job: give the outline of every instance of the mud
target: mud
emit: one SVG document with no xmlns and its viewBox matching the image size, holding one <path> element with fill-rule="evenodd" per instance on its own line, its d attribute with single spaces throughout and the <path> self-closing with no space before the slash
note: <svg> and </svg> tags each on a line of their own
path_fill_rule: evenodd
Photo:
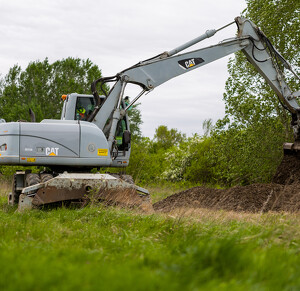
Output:
<svg viewBox="0 0 300 291">
<path fill-rule="evenodd" d="M 286 156 L 278 168 L 271 184 L 254 184 L 246 186 L 237 186 L 227 189 L 217 189 L 205 187 L 195 187 L 170 196 L 165 199 L 158 202 L 153 205 L 154 211 L 164 212 L 168 212 L 174 209 L 183 207 L 188 208 L 204 208 L 233 211 L 239 211 L 257 213 L 261 213 L 269 211 L 281 211 L 296 212 L 300 211 L 300 160 L 291 156 Z"/>
</svg>

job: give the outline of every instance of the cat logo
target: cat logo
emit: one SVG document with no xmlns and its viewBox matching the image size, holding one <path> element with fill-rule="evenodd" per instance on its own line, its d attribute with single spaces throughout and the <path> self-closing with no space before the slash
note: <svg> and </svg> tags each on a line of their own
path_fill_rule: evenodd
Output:
<svg viewBox="0 0 300 291">
<path fill-rule="evenodd" d="M 189 69 L 199 64 L 204 62 L 205 61 L 201 58 L 189 58 L 191 59 L 186 59 L 178 61 L 179 65 L 185 69 Z"/>
<path fill-rule="evenodd" d="M 46 147 L 45 150 L 45 154 L 48 156 L 57 156 L 58 154 L 59 148 L 54 148 Z"/>
</svg>

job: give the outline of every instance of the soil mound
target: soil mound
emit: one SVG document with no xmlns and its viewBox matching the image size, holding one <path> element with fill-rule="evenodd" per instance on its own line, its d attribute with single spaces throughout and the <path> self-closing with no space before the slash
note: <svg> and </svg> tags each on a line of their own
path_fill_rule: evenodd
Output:
<svg viewBox="0 0 300 291">
<path fill-rule="evenodd" d="M 165 199 L 158 202 L 153 205 L 154 210 L 164 212 L 168 212 L 175 208 L 183 207 L 192 208 L 202 208 L 221 209 L 235 211 L 260 212 L 275 211 L 285 211 L 294 212 L 300 210 L 300 185 L 282 185 L 273 183 L 271 184 L 255 184 L 247 186 L 238 186 L 227 189 L 215 189 L 203 187 L 195 187 L 168 197 Z"/>
<path fill-rule="evenodd" d="M 158 202 L 153 205 L 154 210 L 162 212 L 168 212 L 175 208 L 185 207 L 186 208 L 199 208 L 222 209 L 232 211 L 261 212 L 274 211 L 284 211 L 293 212 L 300 211 L 300 160 L 292 156 L 286 156 L 278 168 L 276 173 L 273 179 L 273 183 L 267 184 L 254 184 L 246 186 L 237 186 L 227 189 L 216 189 L 204 187 L 195 187 L 170 196 L 165 199 Z"/>
</svg>

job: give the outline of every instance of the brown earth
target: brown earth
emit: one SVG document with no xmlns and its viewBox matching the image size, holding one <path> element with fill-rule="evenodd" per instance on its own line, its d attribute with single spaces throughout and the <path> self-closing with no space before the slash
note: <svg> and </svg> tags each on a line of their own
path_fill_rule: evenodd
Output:
<svg viewBox="0 0 300 291">
<path fill-rule="evenodd" d="M 282 185 L 287 185 L 300 183 L 300 159 L 298 156 L 290 155 L 285 155 L 283 159 L 276 172 L 273 178 L 273 183 L 284 184 Z"/>
<path fill-rule="evenodd" d="M 271 184 L 254 184 L 246 186 L 237 186 L 227 189 L 217 189 L 205 187 L 195 187 L 170 196 L 165 199 L 158 202 L 153 205 L 154 210 L 161 212 L 168 212 L 176 208 L 201 208 L 220 209 L 232 211 L 260 212 L 275 211 L 282 211 L 295 212 L 300 210 L 300 159 L 293 156 L 285 156 L 282 162 L 279 166 Z"/>
</svg>

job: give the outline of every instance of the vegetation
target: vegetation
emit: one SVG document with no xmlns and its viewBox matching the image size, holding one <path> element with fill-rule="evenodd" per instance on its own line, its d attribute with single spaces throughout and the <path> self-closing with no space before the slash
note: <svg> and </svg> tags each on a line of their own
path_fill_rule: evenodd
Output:
<svg viewBox="0 0 300 291">
<path fill-rule="evenodd" d="M 265 214 L 261 215 L 220 213 L 202 210 L 201 221 L 196 221 L 197 216 L 186 218 L 180 215 L 172 218 L 158 214 L 144 215 L 135 212 L 97 206 L 80 209 L 59 209 L 48 211 L 35 210 L 23 213 L 17 213 L 14 208 L 8 207 L 5 199 L 1 196 L 0 209 L 0 289 L 5 290 L 72 290 L 76 289 L 91 290 L 236 290 L 297 290 L 300 286 L 300 260 L 298 255 L 300 239 L 298 216 L 283 214 Z"/>
</svg>

